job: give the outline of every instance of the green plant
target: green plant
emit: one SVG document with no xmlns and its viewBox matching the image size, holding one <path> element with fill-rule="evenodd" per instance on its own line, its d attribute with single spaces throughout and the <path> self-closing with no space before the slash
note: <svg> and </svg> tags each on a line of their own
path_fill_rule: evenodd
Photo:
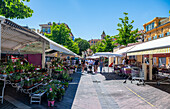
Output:
<svg viewBox="0 0 170 109">
<path fill-rule="evenodd" d="M 47 97 L 49 101 L 54 101 L 57 96 L 56 97 L 57 93 L 56 86 L 55 84 L 51 84 L 47 86 Z"/>
<path fill-rule="evenodd" d="M 10 64 L 6 66 L 5 72 L 8 74 L 15 71 L 14 70 L 14 69 L 12 64 Z"/>
</svg>

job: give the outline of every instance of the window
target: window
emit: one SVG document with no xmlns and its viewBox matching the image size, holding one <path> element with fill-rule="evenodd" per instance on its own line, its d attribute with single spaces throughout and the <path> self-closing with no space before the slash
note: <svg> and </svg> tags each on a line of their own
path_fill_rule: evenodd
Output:
<svg viewBox="0 0 170 109">
<path fill-rule="evenodd" d="M 93 41 L 90 42 L 93 43 Z"/>
<path fill-rule="evenodd" d="M 159 38 L 163 37 L 163 33 L 159 35 Z"/>
<path fill-rule="evenodd" d="M 146 31 L 148 31 L 154 29 L 154 22 L 146 26 Z"/>
<path fill-rule="evenodd" d="M 156 34 L 153 38 L 153 39 L 157 39 L 157 35 Z"/>
<path fill-rule="evenodd" d="M 51 29 L 49 28 L 48 27 L 48 32 L 46 33 L 51 33 Z"/>
<path fill-rule="evenodd" d="M 45 32 L 45 28 L 43 28 L 42 31 Z"/>
<path fill-rule="evenodd" d="M 149 42 L 151 39 L 151 37 L 149 37 L 148 40 Z"/>
<path fill-rule="evenodd" d="M 166 66 L 166 57 L 159 57 L 159 67 L 164 66 L 162 65 Z"/>
</svg>

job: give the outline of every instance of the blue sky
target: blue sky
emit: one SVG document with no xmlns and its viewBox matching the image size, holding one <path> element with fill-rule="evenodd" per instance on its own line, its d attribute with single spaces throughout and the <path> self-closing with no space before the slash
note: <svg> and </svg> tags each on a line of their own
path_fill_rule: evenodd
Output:
<svg viewBox="0 0 170 109">
<path fill-rule="evenodd" d="M 169 16 L 170 4 L 170 0 L 30 0 L 30 2 L 25 4 L 31 7 L 34 11 L 33 15 L 31 18 L 21 19 L 13 19 L 13 21 L 21 25 L 26 26 L 26 25 L 30 27 L 30 28 L 34 28 L 39 29 L 39 24 L 44 24 L 50 22 L 54 22 L 67 23 L 71 29 L 73 34 L 76 38 L 80 37 L 87 40 L 94 39 L 99 39 L 101 36 L 103 29 L 107 35 L 114 35 L 118 34 L 117 28 L 117 24 L 119 21 L 119 17 L 124 17 L 123 12 L 127 12 L 130 19 L 135 21 L 133 25 L 134 25 L 134 29 L 138 28 L 139 30 L 143 28 L 143 24 L 151 20 L 155 17 L 167 17 Z"/>
</svg>

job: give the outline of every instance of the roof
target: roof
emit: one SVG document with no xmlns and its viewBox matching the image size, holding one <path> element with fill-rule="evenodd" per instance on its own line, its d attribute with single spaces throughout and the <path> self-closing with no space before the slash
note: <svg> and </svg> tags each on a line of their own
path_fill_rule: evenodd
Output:
<svg viewBox="0 0 170 109">
<path fill-rule="evenodd" d="M 119 50 L 113 53 L 118 54 L 124 55 L 124 53 L 126 53 L 130 50 L 136 46 L 134 45 L 132 46 L 126 47 Z"/>
<path fill-rule="evenodd" d="M 65 53 L 71 55 L 77 55 L 63 46 L 58 44 L 44 36 L 36 32 L 29 29 L 23 27 L 5 18 L 1 17 L 0 16 L 1 26 L 1 44 L 2 52 L 13 51 L 20 52 L 18 51 L 24 47 L 27 47 L 24 50 L 25 53 L 31 52 L 33 51 L 34 53 L 39 52 L 37 53 L 41 52 L 42 53 L 40 49 L 42 48 L 42 42 L 46 41 L 45 42 L 47 46 L 46 49 L 51 49 Z M 30 46 L 29 50 L 28 48 L 27 50 L 29 44 Z"/>
<path fill-rule="evenodd" d="M 104 31 L 103 30 L 102 35 L 106 35 Z"/>
<path fill-rule="evenodd" d="M 170 36 L 166 36 L 168 37 L 165 37 L 153 40 L 142 43 L 135 46 L 135 47 L 128 51 L 129 53 L 133 52 L 142 51 L 154 49 L 168 47 L 170 47 Z"/>
<path fill-rule="evenodd" d="M 121 57 L 123 55 L 113 53 L 111 52 L 98 52 L 94 54 L 91 56 L 95 56 L 106 57 Z"/>
</svg>

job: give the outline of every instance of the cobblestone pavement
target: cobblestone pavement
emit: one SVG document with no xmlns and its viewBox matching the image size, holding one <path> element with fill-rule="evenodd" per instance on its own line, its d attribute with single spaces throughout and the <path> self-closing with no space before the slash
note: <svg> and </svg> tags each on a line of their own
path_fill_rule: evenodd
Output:
<svg viewBox="0 0 170 109">
<path fill-rule="evenodd" d="M 72 109 L 120 109 L 170 109 L 170 97 L 169 93 L 148 85 L 142 86 L 144 85 L 137 86 L 135 81 L 133 84 L 129 81 L 128 80 L 126 84 L 123 84 L 123 82 L 125 80 L 113 73 L 105 73 L 92 75 L 92 74 L 83 73 L 78 88 L 73 104 Z"/>
</svg>

